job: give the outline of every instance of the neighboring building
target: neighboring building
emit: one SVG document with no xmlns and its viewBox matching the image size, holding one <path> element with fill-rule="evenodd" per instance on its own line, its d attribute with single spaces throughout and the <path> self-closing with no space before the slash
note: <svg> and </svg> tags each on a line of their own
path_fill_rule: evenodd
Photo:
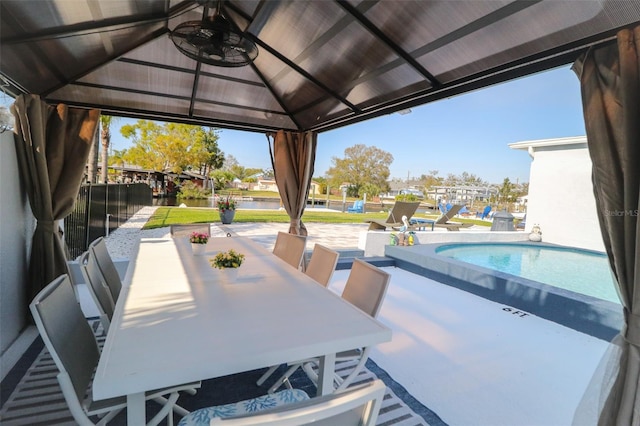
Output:
<svg viewBox="0 0 640 426">
<path fill-rule="evenodd" d="M 433 197 L 436 200 L 445 200 L 449 203 L 470 205 L 478 202 L 484 204 L 489 203 L 492 196 L 497 195 L 497 189 L 494 187 L 486 186 L 482 187 L 474 186 L 464 186 L 435 186 L 429 193 L 429 198 Z"/>
<path fill-rule="evenodd" d="M 518 212 L 525 212 L 527 211 L 528 199 L 529 199 L 528 194 L 524 195 L 517 198 L 515 204 L 514 202 L 515 211 Z"/>
<path fill-rule="evenodd" d="M 279 192 L 278 188 L 274 179 L 260 179 L 255 183 L 249 184 L 249 189 L 256 191 L 266 191 Z M 321 186 L 319 183 L 312 181 L 310 185 L 309 193 L 310 197 L 313 194 L 317 195 L 321 194 Z"/>
<path fill-rule="evenodd" d="M 586 136 L 525 141 L 509 144 L 509 148 L 527 151 L 532 159 L 530 173 L 525 232 L 529 232 L 534 224 L 538 224 L 542 231 L 543 241 L 564 245 L 601 251 L 605 250 L 599 225 L 591 177 L 592 165 L 589 155 Z"/>
<path fill-rule="evenodd" d="M 258 179 L 256 183 L 252 183 L 250 187 L 251 190 L 258 191 L 266 191 L 279 192 L 276 184 L 275 179 Z"/>
</svg>

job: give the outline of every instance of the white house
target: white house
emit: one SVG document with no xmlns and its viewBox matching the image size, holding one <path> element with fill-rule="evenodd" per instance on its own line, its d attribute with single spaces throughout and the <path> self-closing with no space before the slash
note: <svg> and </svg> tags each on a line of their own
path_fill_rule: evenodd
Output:
<svg viewBox="0 0 640 426">
<path fill-rule="evenodd" d="M 256 183 L 251 184 L 250 189 L 256 191 L 266 191 L 279 192 L 275 179 L 259 179 Z M 321 192 L 319 183 L 312 181 L 310 185 L 309 194 L 310 198 L 314 194 L 318 196 Z"/>
<path fill-rule="evenodd" d="M 564 245 L 600 251 L 605 251 L 599 225 L 591 177 L 592 165 L 587 146 L 587 136 L 525 141 L 510 144 L 509 148 L 527 151 L 532 160 L 530 171 L 529 190 L 527 203 L 525 232 L 529 232 L 533 224 L 538 224 L 543 232 L 543 241 Z"/>
</svg>

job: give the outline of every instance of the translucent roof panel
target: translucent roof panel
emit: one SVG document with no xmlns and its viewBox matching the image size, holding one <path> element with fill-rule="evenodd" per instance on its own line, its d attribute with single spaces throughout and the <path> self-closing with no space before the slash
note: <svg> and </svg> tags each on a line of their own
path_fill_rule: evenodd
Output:
<svg viewBox="0 0 640 426">
<path fill-rule="evenodd" d="M 219 34 L 206 24 L 217 12 L 218 1 L 192 0 L 1 0 L 0 5 L 0 79 L 9 94 L 35 93 L 52 103 L 64 103 L 79 107 L 97 107 L 115 115 L 173 121 L 256 131 L 272 131 L 277 128 L 324 131 L 390 113 L 575 61 L 588 48 L 611 42 L 619 29 L 640 23 L 640 2 L 631 0 L 537 1 L 503 0 L 325 0 L 221 0 L 220 12 L 233 32 L 256 44 L 259 55 L 245 67 L 223 67 L 206 64 L 196 53 L 195 60 L 178 51 L 171 37 L 176 27 L 190 22 L 203 28 L 182 38 L 212 58 L 220 57 L 217 42 L 233 39 L 229 30 Z M 233 53 L 246 51 L 235 46 Z"/>
</svg>

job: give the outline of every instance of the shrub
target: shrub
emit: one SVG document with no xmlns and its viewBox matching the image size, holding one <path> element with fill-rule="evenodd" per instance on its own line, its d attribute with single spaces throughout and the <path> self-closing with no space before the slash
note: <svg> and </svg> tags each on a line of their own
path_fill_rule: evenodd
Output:
<svg viewBox="0 0 640 426">
<path fill-rule="evenodd" d="M 207 198 L 208 194 L 208 191 L 197 185 L 191 181 L 184 181 L 181 186 L 177 197 L 183 199 L 198 199 Z"/>
</svg>

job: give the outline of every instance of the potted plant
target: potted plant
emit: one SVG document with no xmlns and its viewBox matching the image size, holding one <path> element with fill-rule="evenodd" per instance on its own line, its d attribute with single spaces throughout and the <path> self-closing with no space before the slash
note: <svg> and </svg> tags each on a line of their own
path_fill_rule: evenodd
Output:
<svg viewBox="0 0 640 426">
<path fill-rule="evenodd" d="M 224 281 L 231 282 L 235 281 L 238 273 L 238 269 L 242 264 L 245 257 L 243 254 L 239 253 L 232 249 L 228 251 L 217 253 L 215 257 L 210 260 L 211 266 L 220 270 Z"/>
<path fill-rule="evenodd" d="M 190 239 L 192 250 L 195 255 L 200 255 L 205 253 L 206 245 L 210 237 L 209 234 L 205 233 L 198 232 L 194 232 L 190 235 Z"/>
<path fill-rule="evenodd" d="M 218 208 L 220 217 L 222 224 L 228 224 L 232 223 L 235 214 L 236 206 L 236 200 L 229 195 L 225 198 L 218 198 L 217 203 Z"/>
</svg>

